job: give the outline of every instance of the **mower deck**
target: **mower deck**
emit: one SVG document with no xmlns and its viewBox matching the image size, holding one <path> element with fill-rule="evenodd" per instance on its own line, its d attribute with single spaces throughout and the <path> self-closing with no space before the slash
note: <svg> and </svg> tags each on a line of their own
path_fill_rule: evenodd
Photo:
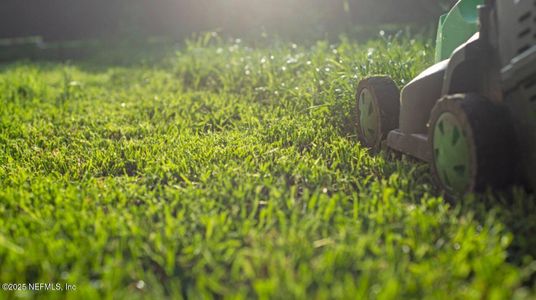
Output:
<svg viewBox="0 0 536 300">
<path fill-rule="evenodd" d="M 430 147 L 428 144 L 428 136 L 425 134 L 403 134 L 400 130 L 396 129 L 389 132 L 387 139 L 387 146 L 392 149 L 399 152 L 404 153 L 410 154 L 416 158 L 428 163 L 432 161 L 432 154 L 430 151 Z"/>
</svg>

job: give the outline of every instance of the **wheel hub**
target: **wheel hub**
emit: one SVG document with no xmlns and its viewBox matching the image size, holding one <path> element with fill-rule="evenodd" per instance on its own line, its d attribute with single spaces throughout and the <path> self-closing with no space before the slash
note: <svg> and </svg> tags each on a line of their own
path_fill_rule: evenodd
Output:
<svg viewBox="0 0 536 300">
<path fill-rule="evenodd" d="M 373 145 L 377 142 L 379 130 L 379 112 L 374 100 L 373 96 L 368 89 L 362 89 L 359 100 L 360 124 L 360 130 L 366 141 L 368 145 Z"/>
<path fill-rule="evenodd" d="M 442 184 L 448 189 L 455 192 L 462 193 L 466 191 L 469 187 L 471 182 L 471 162 L 472 158 L 471 155 L 470 142 L 465 131 L 460 122 L 452 113 L 446 112 L 441 115 L 435 124 L 433 140 L 434 156 L 434 162 L 438 176 Z"/>
</svg>

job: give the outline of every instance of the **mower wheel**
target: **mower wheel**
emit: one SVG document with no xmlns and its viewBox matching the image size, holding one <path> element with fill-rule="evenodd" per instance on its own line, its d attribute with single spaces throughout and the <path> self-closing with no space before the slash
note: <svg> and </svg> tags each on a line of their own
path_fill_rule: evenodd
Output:
<svg viewBox="0 0 536 300">
<path fill-rule="evenodd" d="M 370 148 L 375 151 L 379 151 L 382 142 L 390 131 L 398 128 L 399 123 L 400 103 L 400 93 L 398 88 L 392 79 L 388 77 L 370 77 L 359 82 L 356 95 L 357 107 L 357 127 L 359 139 L 365 146 Z"/>
<path fill-rule="evenodd" d="M 431 113 L 429 132 L 429 139 L 432 150 L 433 159 L 431 164 L 432 174 L 439 186 L 449 194 L 457 196 L 472 192 L 482 192 L 486 187 L 501 188 L 506 186 L 512 182 L 515 165 L 514 159 L 515 151 L 514 131 L 509 112 L 504 108 L 476 94 L 460 94 L 445 97 L 438 101 Z"/>
</svg>

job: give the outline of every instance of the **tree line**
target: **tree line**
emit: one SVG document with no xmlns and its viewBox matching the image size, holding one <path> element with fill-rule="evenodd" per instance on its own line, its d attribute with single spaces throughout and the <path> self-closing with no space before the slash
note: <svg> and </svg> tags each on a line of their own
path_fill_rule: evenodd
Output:
<svg viewBox="0 0 536 300">
<path fill-rule="evenodd" d="M 0 28 L 0 38 L 5 38 L 40 35 L 46 40 L 67 40 L 91 38 L 114 38 L 128 36 L 167 36 L 175 38 L 181 38 L 194 32 L 218 29 L 233 35 L 266 32 L 280 35 L 297 34 L 308 31 L 321 32 L 337 31 L 345 27 L 374 25 L 387 23 L 400 24 L 405 23 L 422 24 L 435 22 L 452 1 L 442 0 L 45 0 L 2 0 L 0 4 L 0 18 L 3 24 Z"/>
</svg>

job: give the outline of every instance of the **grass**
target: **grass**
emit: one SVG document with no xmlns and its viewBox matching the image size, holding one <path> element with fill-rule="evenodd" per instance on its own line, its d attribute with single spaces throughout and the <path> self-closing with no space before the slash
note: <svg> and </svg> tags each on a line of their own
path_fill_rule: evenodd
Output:
<svg viewBox="0 0 536 300">
<path fill-rule="evenodd" d="M 105 51 L 91 61 L 66 63 L 15 62 L 0 67 L 0 283 L 58 282 L 77 285 L 75 292 L 0 292 L 0 298 L 164 298 L 315 298 L 399 299 L 404 298 L 452 299 L 523 299 L 535 297 L 536 199 L 520 189 L 501 195 L 470 196 L 449 204 L 432 185 L 427 166 L 405 159 L 392 159 L 386 153 L 374 157 L 355 140 L 353 92 L 359 79 L 372 74 L 390 74 L 401 86 L 432 62 L 432 45 L 425 39 L 384 37 L 364 44 L 342 39 L 335 46 L 322 41 L 308 46 L 266 41 L 250 44 L 238 40 L 230 42 L 209 34 L 190 40 L 179 52 L 161 56 L 148 51 L 141 59 L 131 51 Z"/>
</svg>

